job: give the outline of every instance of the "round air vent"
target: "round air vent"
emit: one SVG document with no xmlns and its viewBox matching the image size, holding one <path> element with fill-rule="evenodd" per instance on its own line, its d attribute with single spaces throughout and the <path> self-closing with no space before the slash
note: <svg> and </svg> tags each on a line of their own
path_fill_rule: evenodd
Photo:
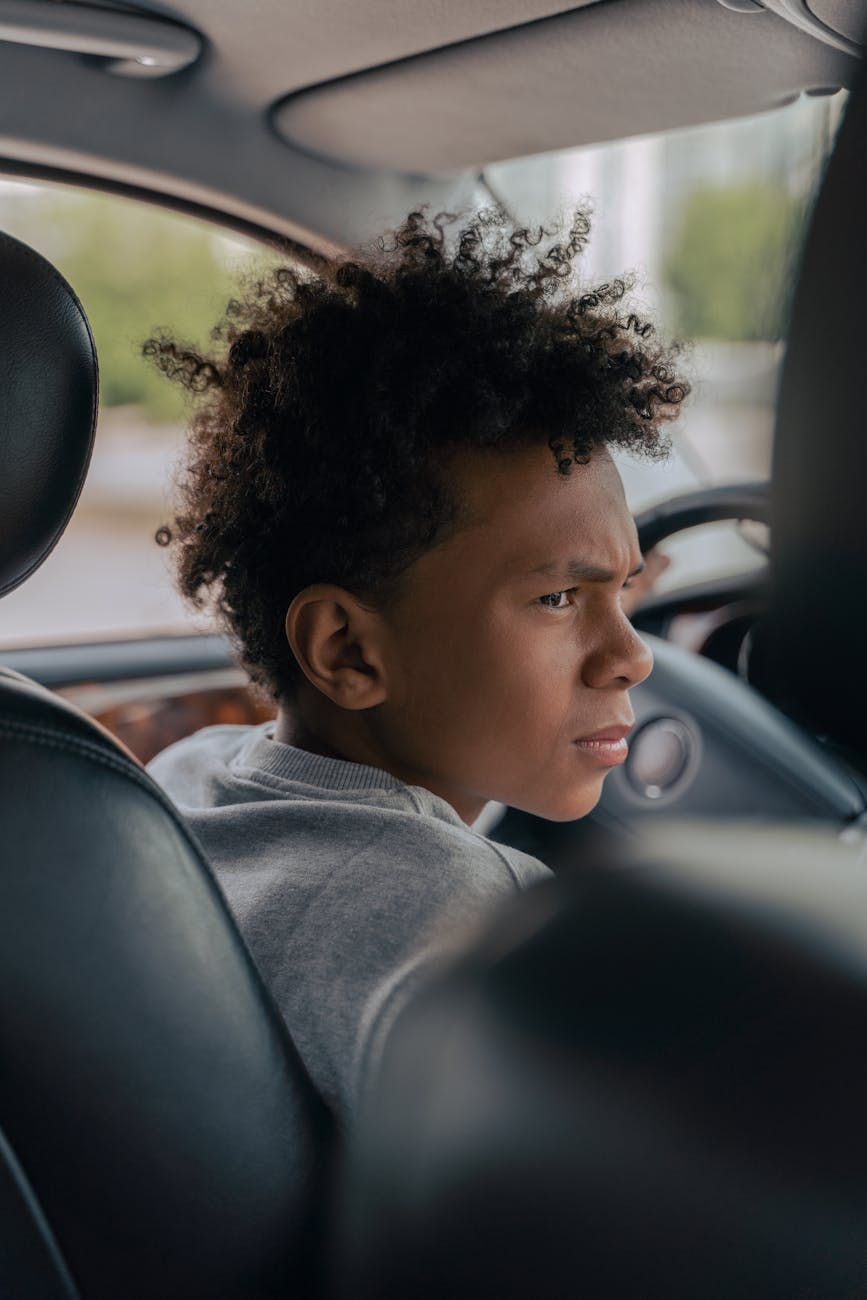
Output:
<svg viewBox="0 0 867 1300">
<path fill-rule="evenodd" d="M 669 717 L 662 717 L 646 722 L 632 739 L 625 771 L 631 786 L 645 799 L 656 801 L 671 795 L 687 778 L 697 756 L 697 741 L 691 729 L 681 720 Z"/>
</svg>

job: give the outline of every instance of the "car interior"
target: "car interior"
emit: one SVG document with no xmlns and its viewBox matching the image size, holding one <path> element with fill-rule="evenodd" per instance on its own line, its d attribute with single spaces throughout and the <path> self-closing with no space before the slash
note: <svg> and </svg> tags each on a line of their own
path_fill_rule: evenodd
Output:
<svg viewBox="0 0 867 1300">
<path fill-rule="evenodd" d="M 0 1071 L 0 1291 L 22 1300 L 340 1295 L 855 1296 L 867 1282 L 867 1181 L 858 1103 L 866 1081 L 858 1030 L 867 990 L 861 847 L 867 795 L 867 642 L 860 287 L 867 281 L 867 86 L 860 63 L 867 22 L 864 0 L 586 0 L 566 6 L 529 0 L 428 7 L 387 3 L 99 5 L 53 0 L 0 0 L 0 175 L 89 186 L 189 212 L 252 236 L 308 267 L 398 222 L 414 206 L 458 211 L 492 202 L 484 167 L 497 161 L 760 113 L 801 97 L 850 92 L 801 257 L 778 396 L 770 481 L 709 487 L 670 498 L 636 516 L 642 550 L 707 520 L 753 520 L 770 526 L 768 563 L 748 575 L 652 594 L 633 617 L 654 648 L 654 674 L 632 693 L 637 723 L 628 763 L 608 778 L 599 808 L 586 825 L 554 826 L 509 808 L 489 832 L 550 862 L 557 878 L 474 947 L 394 1034 L 367 1124 L 345 1155 L 193 838 L 104 710 L 75 705 L 78 687 L 195 677 L 231 698 L 239 722 L 266 716 L 246 693 L 228 647 L 213 635 L 15 648 L 4 653 L 0 681 L 0 795 L 3 819 Z M 61 542 L 86 478 L 98 415 L 98 358 L 77 289 L 25 241 L 0 233 L 0 596 L 26 582 Z M 712 611 L 715 633 L 698 654 L 671 639 L 678 617 Z M 210 720 L 210 703 L 175 722 L 188 731 Z"/>
</svg>

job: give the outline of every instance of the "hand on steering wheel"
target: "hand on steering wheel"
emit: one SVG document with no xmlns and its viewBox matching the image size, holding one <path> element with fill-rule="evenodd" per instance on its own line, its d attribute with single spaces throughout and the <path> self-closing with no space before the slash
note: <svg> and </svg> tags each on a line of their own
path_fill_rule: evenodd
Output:
<svg viewBox="0 0 867 1300">
<path fill-rule="evenodd" d="M 669 566 L 671 562 L 671 557 L 654 547 L 644 555 L 645 566 L 641 573 L 632 579 L 630 587 L 624 591 L 622 598 L 622 605 L 625 612 L 630 616 L 641 602 L 653 589 L 660 576 Z"/>
</svg>

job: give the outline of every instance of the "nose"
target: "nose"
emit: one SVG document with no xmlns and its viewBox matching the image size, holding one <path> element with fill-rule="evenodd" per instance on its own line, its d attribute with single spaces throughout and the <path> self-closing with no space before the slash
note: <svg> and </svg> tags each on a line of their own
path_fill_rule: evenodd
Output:
<svg viewBox="0 0 867 1300">
<path fill-rule="evenodd" d="M 598 689 L 613 687 L 628 689 L 648 678 L 653 666 L 653 656 L 649 646 L 640 637 L 624 613 L 619 610 L 605 624 L 604 631 L 597 643 L 585 659 L 582 670 L 582 679 L 585 685 Z"/>
</svg>

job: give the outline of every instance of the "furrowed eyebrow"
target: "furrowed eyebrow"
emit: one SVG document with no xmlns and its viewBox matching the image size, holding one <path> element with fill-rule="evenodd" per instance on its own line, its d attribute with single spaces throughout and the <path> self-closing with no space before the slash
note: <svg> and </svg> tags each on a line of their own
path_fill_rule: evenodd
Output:
<svg viewBox="0 0 867 1300">
<path fill-rule="evenodd" d="M 553 562 L 538 566 L 531 571 L 533 575 L 543 575 L 572 582 L 609 583 L 615 581 L 617 575 L 611 570 L 580 560 L 572 560 L 563 565 Z M 629 579 L 636 577 L 645 569 L 645 563 L 643 559 L 628 575 Z"/>
</svg>

